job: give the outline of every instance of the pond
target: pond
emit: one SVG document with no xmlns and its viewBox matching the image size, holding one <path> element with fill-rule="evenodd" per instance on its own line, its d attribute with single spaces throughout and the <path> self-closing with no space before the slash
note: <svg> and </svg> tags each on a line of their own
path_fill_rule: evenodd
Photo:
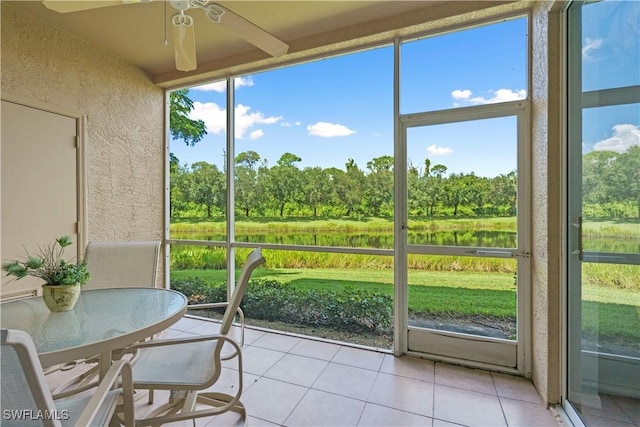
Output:
<svg viewBox="0 0 640 427">
<path fill-rule="evenodd" d="M 236 241 L 250 243 L 262 243 L 292 245 L 324 246 L 385 249 L 393 249 L 394 237 L 392 232 L 373 231 L 369 232 L 355 232 L 351 233 L 327 231 L 323 233 L 317 232 L 306 232 L 284 233 L 280 232 L 264 233 L 241 233 L 236 235 Z M 516 233 L 508 231 L 438 231 L 436 232 L 409 232 L 409 244 L 415 244 L 445 246 L 475 246 L 516 248 Z M 225 241 L 225 234 L 179 233 L 174 232 L 170 234 L 172 239 L 180 239 L 218 241 Z"/>
<path fill-rule="evenodd" d="M 365 232 L 336 232 L 329 230 L 325 232 L 278 232 L 240 233 L 236 235 L 236 241 L 246 243 L 260 243 L 292 245 L 342 247 L 385 249 L 393 249 L 394 237 L 392 232 L 377 231 Z M 484 247 L 495 248 L 517 248 L 517 237 L 516 232 L 510 231 L 457 231 L 409 232 L 408 243 L 419 245 Z M 603 238 L 590 238 L 586 236 L 584 240 L 584 246 L 586 251 L 617 253 L 640 253 L 640 243 L 638 239 L 616 238 L 611 237 Z M 226 235 L 214 233 L 181 233 L 171 232 L 171 239 L 218 241 L 225 241 Z"/>
</svg>

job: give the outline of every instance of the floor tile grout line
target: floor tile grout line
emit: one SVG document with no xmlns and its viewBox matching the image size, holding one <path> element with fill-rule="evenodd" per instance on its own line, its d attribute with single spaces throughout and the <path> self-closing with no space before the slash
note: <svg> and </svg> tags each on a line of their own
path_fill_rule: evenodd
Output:
<svg viewBox="0 0 640 427">
<path fill-rule="evenodd" d="M 494 387 L 502 415 L 505 425 L 505 426 L 509 427 L 509 422 L 504 409 L 503 403 L 500 396 L 496 382 L 495 377 L 492 371 L 490 374 Z"/>
<path fill-rule="evenodd" d="M 432 383 L 432 401 L 431 414 L 432 424 L 433 426 L 433 421 L 435 417 L 436 405 L 436 363 L 435 361 L 432 365 L 433 372 L 432 373 L 433 382 Z"/>
<path fill-rule="evenodd" d="M 499 395 L 498 398 L 498 403 L 499 403 L 502 415 L 505 425 L 505 426 L 509 427 L 509 422 L 504 408 L 502 400 Z"/>
<path fill-rule="evenodd" d="M 295 411 L 307 395 L 311 389 L 310 387 L 305 387 L 306 389 L 305 393 L 304 393 L 300 399 L 284 419 L 282 425 L 284 426 L 288 425 L 286 423 L 287 421 Z"/>
</svg>

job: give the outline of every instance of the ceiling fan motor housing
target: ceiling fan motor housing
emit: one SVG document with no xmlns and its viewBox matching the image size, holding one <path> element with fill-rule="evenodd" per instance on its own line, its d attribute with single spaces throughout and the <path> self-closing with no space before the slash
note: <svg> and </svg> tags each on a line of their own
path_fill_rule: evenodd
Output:
<svg viewBox="0 0 640 427">
<path fill-rule="evenodd" d="M 173 0 L 169 1 L 169 3 L 173 8 L 177 10 L 182 11 L 188 10 L 191 6 L 191 5 L 189 0 Z"/>
</svg>

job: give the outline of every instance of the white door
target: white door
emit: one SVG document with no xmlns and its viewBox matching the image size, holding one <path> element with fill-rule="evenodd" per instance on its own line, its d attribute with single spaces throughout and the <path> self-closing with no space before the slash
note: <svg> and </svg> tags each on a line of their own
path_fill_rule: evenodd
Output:
<svg viewBox="0 0 640 427">
<path fill-rule="evenodd" d="M 38 246 L 52 242 L 55 238 L 65 235 L 71 236 L 75 244 L 64 253 L 70 258 L 77 257 L 78 189 L 78 160 L 77 151 L 78 119 L 2 100 L 1 144 L 1 253 L 3 261 L 23 258 L 26 250 L 37 253 Z M 36 290 L 42 283 L 32 277 L 15 281 L 2 277 L 2 299 Z"/>
<path fill-rule="evenodd" d="M 526 295 L 529 271 L 529 239 L 528 169 L 526 165 L 526 101 L 400 116 L 400 145 L 396 151 L 397 194 L 407 195 L 399 198 L 396 213 L 396 298 L 402 302 L 399 329 L 405 333 L 400 339 L 400 352 L 427 354 L 438 359 L 526 374 L 524 359 Z M 407 153 L 428 153 L 433 146 L 455 147 L 457 154 L 472 159 L 473 168 L 466 170 L 449 170 L 437 162 L 437 155 L 421 161 L 407 157 Z M 488 145 L 496 152 L 486 153 Z"/>
</svg>

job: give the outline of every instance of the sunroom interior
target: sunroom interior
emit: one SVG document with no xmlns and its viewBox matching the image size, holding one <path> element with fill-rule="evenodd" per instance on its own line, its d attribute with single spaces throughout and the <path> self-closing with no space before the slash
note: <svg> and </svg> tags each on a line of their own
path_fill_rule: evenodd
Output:
<svg viewBox="0 0 640 427">
<path fill-rule="evenodd" d="M 385 344 L 325 339 L 302 327 L 294 333 L 273 326 L 250 329 L 248 351 L 259 365 L 248 368 L 247 400 L 256 405 L 252 425 L 373 425 L 412 422 L 416 425 L 555 425 L 640 425 L 640 289 L 639 222 L 627 199 L 614 200 L 617 212 L 602 215 L 586 199 L 586 152 L 614 153 L 633 162 L 640 148 L 639 9 L 637 2 L 423 1 L 227 1 L 219 4 L 262 28 L 288 45 L 288 52 L 274 57 L 209 19 L 198 9 L 184 11 L 194 20 L 197 67 L 189 71 L 177 70 L 171 19 L 177 10 L 168 2 L 81 2 L 104 6 L 66 13 L 54 11 L 39 1 L 1 1 L 2 182 L 0 259 L 14 258 L 23 248 L 63 234 L 72 235 L 79 258 L 89 241 L 162 240 L 157 287 L 171 287 L 173 282 L 172 254 L 209 247 L 224 252 L 226 282 L 233 283 L 235 271 L 247 249 L 262 246 L 267 262 L 282 252 L 304 258 L 333 255 L 346 259 L 369 256 L 388 266 L 384 280 L 390 284 L 389 338 Z M 238 181 L 223 173 L 221 211 L 237 213 L 223 217 L 221 238 L 202 239 L 178 233 L 173 229 L 171 155 L 185 141 L 171 139 L 169 110 L 171 90 L 222 84 L 219 103 L 222 119 L 219 171 L 235 169 L 234 157 L 251 149 L 238 135 L 238 105 L 243 103 L 239 80 L 324 61 L 380 53 L 387 76 L 382 112 L 372 110 L 371 117 L 382 113 L 390 131 L 386 147 L 392 179 L 387 246 L 262 241 L 239 238 Z M 514 240 L 506 244 L 428 244 L 416 237 L 411 208 L 424 202 L 412 197 L 411 150 L 438 128 L 457 131 L 461 124 L 500 121 L 513 168 L 517 171 Z M 497 87 L 480 102 L 472 102 L 466 87 L 445 87 L 457 105 L 410 105 L 404 101 L 418 85 L 435 90 L 440 82 L 421 82 L 419 69 L 429 62 L 411 64 L 411 48 L 438 37 L 509 24 L 519 25 L 520 81 L 499 100 Z M 491 336 L 468 329 L 443 330 L 411 314 L 418 302 L 409 286 L 421 275 L 415 265 L 429 256 L 459 262 L 471 258 L 505 264 L 512 318 L 506 335 Z M 582 235 L 582 223 L 605 215 L 623 245 L 601 249 L 589 235 Z M 2 300 L 27 297 L 38 294 L 37 282 L 7 282 L 3 277 Z M 190 315 L 171 327 L 169 336 L 198 333 L 212 323 Z M 597 263 L 621 288 L 601 293 L 590 281 Z M 606 310 L 624 319 L 624 330 L 615 330 L 613 344 L 605 334 Z M 451 409 L 454 400 L 495 412 L 488 410 L 461 414 Z M 584 146 L 595 123 L 609 127 L 586 150 Z M 348 75 L 317 76 L 335 85 L 360 79 Z M 331 401 L 343 416 L 333 420 L 320 409 Z M 407 391 L 398 402 L 384 394 L 385 380 L 388 388 Z M 638 188 L 637 170 L 616 188 Z M 350 378 L 359 390 L 327 380 L 330 376 Z M 596 60 L 608 42 L 619 56 Z M 312 104 L 317 82 L 301 86 Z M 585 332 L 582 322 L 596 321 L 595 338 Z M 624 142 L 624 148 L 592 148 L 600 143 Z M 443 59 L 472 54 L 460 46 Z M 272 88 L 274 94 L 293 94 L 286 84 Z M 372 90 L 365 70 L 360 70 L 363 90 Z M 461 388 L 465 395 L 446 394 L 449 386 Z M 298 369 L 306 372 L 301 378 L 287 376 Z M 337 150 L 340 166 L 350 159 Z M 496 64 L 503 40 L 496 40 Z M 411 393 L 423 395 L 427 402 L 410 398 Z M 587 68 L 596 67 L 596 77 L 590 79 Z M 474 63 L 461 61 L 471 74 Z M 495 153 L 477 163 L 491 163 Z M 352 400 L 335 403 L 335 396 Z M 225 418 L 209 425 L 224 425 Z"/>
</svg>

